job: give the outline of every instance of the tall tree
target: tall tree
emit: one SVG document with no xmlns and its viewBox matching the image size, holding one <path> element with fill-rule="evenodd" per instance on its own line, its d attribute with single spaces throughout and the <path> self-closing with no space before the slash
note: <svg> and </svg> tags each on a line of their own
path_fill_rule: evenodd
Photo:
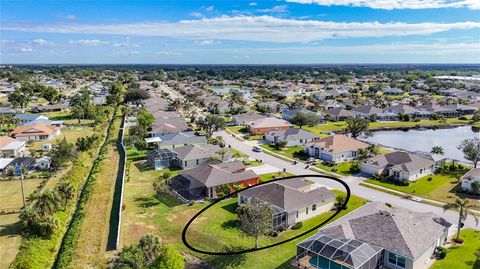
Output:
<svg viewBox="0 0 480 269">
<path fill-rule="evenodd" d="M 68 201 L 74 197 L 75 189 L 73 185 L 70 181 L 66 180 L 64 180 L 59 183 L 56 188 L 59 194 L 64 201 L 64 208 L 66 208 Z"/>
<path fill-rule="evenodd" d="M 213 132 L 221 130 L 225 128 L 226 124 L 224 118 L 216 115 L 213 115 L 209 114 L 204 118 L 199 120 L 198 122 L 198 126 L 203 130 L 206 132 L 207 139 L 210 139 L 213 134 Z"/>
<path fill-rule="evenodd" d="M 70 104 L 72 117 L 78 119 L 79 124 L 82 119 L 91 119 L 95 117 L 95 111 L 94 106 L 90 98 L 91 94 L 88 88 L 84 87 L 80 91 L 70 98 Z"/>
<path fill-rule="evenodd" d="M 472 162 L 473 163 L 475 168 L 477 167 L 477 164 L 480 160 L 480 138 L 476 137 L 475 138 L 463 140 L 459 146 L 458 147 L 464 154 L 464 158 Z"/>
<path fill-rule="evenodd" d="M 346 119 L 346 123 L 347 125 L 345 129 L 346 133 L 350 133 L 353 138 L 357 138 L 358 137 L 363 133 L 367 131 L 369 126 L 370 121 L 362 118 L 354 117 L 350 117 Z"/>
<path fill-rule="evenodd" d="M 258 248 L 259 242 L 259 237 L 269 233 L 272 228 L 272 208 L 270 204 L 261 201 L 255 198 L 252 198 L 249 203 L 244 204 L 237 208 L 237 212 L 240 222 L 240 226 L 243 231 L 247 234 L 255 237 L 255 248 Z"/>
<path fill-rule="evenodd" d="M 317 125 L 320 121 L 319 117 L 314 113 L 297 112 L 291 119 L 291 123 L 298 125 L 300 128 L 300 129 L 305 125 L 312 126 Z"/>
<path fill-rule="evenodd" d="M 8 100 L 13 106 L 18 107 L 18 106 L 22 109 L 24 109 L 28 104 L 31 101 L 31 97 L 30 93 L 22 91 L 22 88 L 18 88 L 20 89 L 16 89 L 15 91 L 8 95 Z"/>
<path fill-rule="evenodd" d="M 131 102 L 138 105 L 140 104 L 142 100 L 148 99 L 150 97 L 149 93 L 142 89 L 135 87 L 131 87 L 133 88 L 129 88 L 125 94 L 124 100 L 126 101 L 124 102 Z"/>
<path fill-rule="evenodd" d="M 149 129 L 154 122 L 155 120 L 154 116 L 146 109 L 145 108 L 141 108 L 137 116 L 137 121 L 140 126 L 146 131 Z"/>
<path fill-rule="evenodd" d="M 462 222 L 465 221 L 468 215 L 472 216 L 476 222 L 477 226 L 479 222 L 479 221 L 478 217 L 474 214 L 468 200 L 466 199 L 456 199 L 456 201 L 448 204 L 444 205 L 444 211 L 451 209 L 453 209 L 458 210 L 459 214 L 456 239 L 458 240 L 460 236 L 460 229 L 463 227 Z"/>
<path fill-rule="evenodd" d="M 152 233 L 148 233 L 140 239 L 139 243 L 139 247 L 140 247 L 143 253 L 145 261 L 148 265 L 152 264 L 162 253 L 162 245 L 159 237 Z"/>
<path fill-rule="evenodd" d="M 75 155 L 75 146 L 71 143 L 67 142 L 65 136 L 64 138 L 54 145 L 51 153 L 52 161 L 52 165 L 54 169 L 57 169 L 64 166 L 67 162 L 73 159 Z"/>
<path fill-rule="evenodd" d="M 42 97 L 48 101 L 51 104 L 55 103 L 55 102 L 57 99 L 59 94 L 58 92 L 55 88 L 51 87 L 46 87 L 41 93 Z"/>
</svg>

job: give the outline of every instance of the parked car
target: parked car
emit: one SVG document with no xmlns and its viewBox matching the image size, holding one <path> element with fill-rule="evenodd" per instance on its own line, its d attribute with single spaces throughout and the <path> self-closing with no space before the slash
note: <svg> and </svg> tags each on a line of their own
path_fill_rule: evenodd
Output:
<svg viewBox="0 0 480 269">
<path fill-rule="evenodd" d="M 262 152 L 262 149 L 261 148 L 257 146 L 253 146 L 252 150 L 255 152 Z"/>
<path fill-rule="evenodd" d="M 305 163 L 308 164 L 310 164 L 315 165 L 317 163 L 317 159 L 316 159 L 312 157 L 311 157 L 307 159 Z"/>
</svg>

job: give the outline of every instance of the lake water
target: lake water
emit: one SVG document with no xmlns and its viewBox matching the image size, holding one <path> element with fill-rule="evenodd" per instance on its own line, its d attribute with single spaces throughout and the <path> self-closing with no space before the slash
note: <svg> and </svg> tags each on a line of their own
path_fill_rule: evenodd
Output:
<svg viewBox="0 0 480 269">
<path fill-rule="evenodd" d="M 450 159 L 459 160 L 463 162 L 469 162 L 463 158 L 463 153 L 456 148 L 463 140 L 478 137 L 480 138 L 480 134 L 478 130 L 468 126 L 463 126 L 461 127 L 442 129 L 429 129 L 401 131 L 381 131 L 373 132 L 373 136 L 366 139 L 367 141 L 383 145 L 410 151 L 423 151 L 430 152 L 433 146 L 441 146 L 444 150 L 444 156 Z"/>
<path fill-rule="evenodd" d="M 228 94 L 231 89 L 235 89 L 238 90 L 246 96 L 249 96 L 251 94 L 251 90 L 247 89 L 242 89 L 226 87 L 213 87 L 215 88 L 211 88 L 211 90 L 218 94 Z"/>
</svg>

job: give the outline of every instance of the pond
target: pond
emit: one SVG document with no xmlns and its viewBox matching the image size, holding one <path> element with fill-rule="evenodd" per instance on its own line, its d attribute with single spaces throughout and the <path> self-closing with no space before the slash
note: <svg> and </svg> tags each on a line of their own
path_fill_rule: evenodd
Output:
<svg viewBox="0 0 480 269">
<path fill-rule="evenodd" d="M 389 147 L 397 148 L 412 151 L 423 151 L 430 152 L 433 146 L 441 146 L 444 150 L 444 156 L 450 159 L 459 160 L 463 162 L 470 163 L 463 158 L 463 154 L 457 147 L 463 140 L 478 137 L 480 138 L 479 130 L 470 126 L 463 126 L 461 127 L 442 129 L 413 129 L 406 131 L 381 131 L 373 132 L 373 136 L 372 136 L 363 140 Z"/>
<path fill-rule="evenodd" d="M 250 95 L 251 95 L 251 90 L 249 89 L 229 88 L 231 87 L 213 87 L 215 88 L 211 88 L 211 90 L 218 94 L 224 95 L 229 93 L 231 89 L 235 89 L 239 91 L 244 94 L 245 98 L 246 97 Z"/>
</svg>

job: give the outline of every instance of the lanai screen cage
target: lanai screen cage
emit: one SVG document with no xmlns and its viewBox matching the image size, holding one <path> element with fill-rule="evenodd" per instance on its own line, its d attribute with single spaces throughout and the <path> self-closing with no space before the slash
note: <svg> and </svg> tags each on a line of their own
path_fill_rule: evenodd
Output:
<svg viewBox="0 0 480 269">
<path fill-rule="evenodd" d="M 162 169 L 162 168 L 170 166 L 171 163 L 175 156 L 169 149 L 155 149 L 157 150 L 152 150 L 147 153 L 148 163 L 156 169 Z"/>
<path fill-rule="evenodd" d="M 288 227 L 287 216 L 287 212 L 283 209 L 277 206 L 273 205 L 272 206 L 272 230 L 275 231 L 286 229 Z"/>
<path fill-rule="evenodd" d="M 335 239 L 321 233 L 317 234 L 297 244 L 297 254 L 296 258 L 301 268 L 341 269 L 375 269 L 380 268 L 383 263 L 383 250 L 381 247 L 373 246 L 364 242 L 354 239 Z"/>
</svg>

